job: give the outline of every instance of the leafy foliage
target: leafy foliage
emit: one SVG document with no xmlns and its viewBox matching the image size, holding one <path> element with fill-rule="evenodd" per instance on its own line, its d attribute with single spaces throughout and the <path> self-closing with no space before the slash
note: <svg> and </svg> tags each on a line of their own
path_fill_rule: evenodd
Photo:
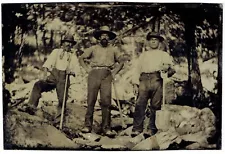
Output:
<svg viewBox="0 0 225 154">
<path fill-rule="evenodd" d="M 112 30 L 118 34 L 117 38 L 113 43 L 121 48 L 126 54 L 129 59 L 132 59 L 139 55 L 147 45 L 145 39 L 147 32 L 152 31 L 157 31 L 167 40 L 161 44 L 161 49 L 170 52 L 177 64 L 188 63 L 189 67 L 189 75 L 192 79 L 201 79 L 201 71 L 199 68 L 199 60 L 203 62 L 218 56 L 218 36 L 220 23 L 218 19 L 221 12 L 220 5 L 196 4 L 160 4 L 154 3 L 146 5 L 139 3 L 134 4 L 130 3 L 120 3 L 114 2 L 112 3 L 57 3 L 35 4 L 3 4 L 3 14 L 7 14 L 3 18 L 3 55 L 6 59 L 4 64 L 6 76 L 11 76 L 12 81 L 14 77 L 14 70 L 18 69 L 27 55 L 37 55 L 36 61 L 44 62 L 45 58 L 42 54 L 46 55 L 54 48 L 60 46 L 62 38 L 68 33 L 73 34 L 78 43 L 76 46 L 78 55 L 82 54 L 84 49 L 96 44 L 96 40 L 92 36 L 93 31 L 104 25 L 108 25 Z M 192 82 L 190 89 L 202 91 L 201 80 L 196 80 L 196 82 Z M 215 71 L 210 72 L 211 77 Z M 189 13 L 196 16 L 188 16 Z M 210 15 L 214 12 L 215 16 Z M 200 97 L 197 93 L 196 96 Z M 216 60 L 214 63 L 218 63 Z M 11 61 L 7 59 L 12 59 Z"/>
</svg>

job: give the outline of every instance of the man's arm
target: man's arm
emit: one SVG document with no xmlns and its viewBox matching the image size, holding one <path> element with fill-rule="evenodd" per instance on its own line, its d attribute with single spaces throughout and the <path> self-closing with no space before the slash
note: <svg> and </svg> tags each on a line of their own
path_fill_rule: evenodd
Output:
<svg viewBox="0 0 225 154">
<path fill-rule="evenodd" d="M 77 56 L 73 53 L 69 56 L 71 56 L 71 60 L 69 64 L 69 66 L 67 72 L 69 74 L 75 76 L 75 74 L 81 73 L 80 72 L 80 66 Z"/>
<path fill-rule="evenodd" d="M 168 54 L 165 55 L 163 61 L 164 59 L 163 67 L 162 71 L 166 72 L 168 77 L 170 77 L 176 73 L 175 69 L 174 68 L 174 62 L 173 57 Z"/>
<path fill-rule="evenodd" d="M 138 57 L 140 58 L 136 59 L 136 63 L 135 61 L 133 68 L 134 66 L 132 76 L 131 80 L 132 78 L 131 82 L 133 86 L 133 91 L 135 96 L 136 95 L 137 97 L 138 93 L 139 85 L 139 81 L 140 75 L 142 71 L 141 65 L 143 54 L 143 53 Z"/>
<path fill-rule="evenodd" d="M 143 60 L 142 61 L 143 53 L 134 61 L 133 65 L 133 69 L 132 80 L 131 81 L 133 85 L 137 85 L 138 87 L 139 83 L 139 80 L 141 72 L 142 72 L 141 63 Z"/>
<path fill-rule="evenodd" d="M 113 79 L 117 73 L 123 68 L 124 64 L 125 63 L 121 60 L 121 56 L 122 56 L 119 52 L 119 50 L 116 50 L 114 54 L 115 60 L 117 63 L 118 61 L 118 65 L 115 65 L 117 66 L 113 69 L 112 73 Z"/>
<path fill-rule="evenodd" d="M 123 68 L 124 64 L 124 63 L 121 62 L 117 65 L 116 65 L 115 69 L 113 69 L 112 73 L 113 79 L 117 73 Z"/>
<path fill-rule="evenodd" d="M 57 56 L 57 49 L 54 49 L 48 57 L 46 61 L 45 62 L 42 67 L 43 67 L 43 73 L 44 71 L 43 75 L 42 80 L 46 80 L 48 75 L 48 72 L 52 71 L 52 69 L 54 66 L 56 62 Z"/>
<path fill-rule="evenodd" d="M 57 49 L 54 49 L 48 57 L 44 64 L 43 63 L 43 68 L 47 69 L 49 71 L 53 68 L 56 62 L 57 56 L 57 51 L 58 53 Z"/>
<path fill-rule="evenodd" d="M 92 53 L 92 48 L 90 48 L 86 50 L 79 58 L 80 65 L 87 71 L 85 72 L 90 72 L 91 68 L 84 62 L 84 59 L 87 59 L 91 57 Z"/>
</svg>

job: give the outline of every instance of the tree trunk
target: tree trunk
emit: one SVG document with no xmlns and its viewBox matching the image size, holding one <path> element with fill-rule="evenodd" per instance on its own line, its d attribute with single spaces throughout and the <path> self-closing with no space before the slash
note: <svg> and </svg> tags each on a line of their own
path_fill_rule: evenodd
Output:
<svg viewBox="0 0 225 154">
<path fill-rule="evenodd" d="M 188 64 L 188 73 L 189 73 L 188 77 L 189 88 L 192 100 L 192 104 L 189 104 L 196 107 L 200 107 L 199 101 L 201 100 L 203 89 L 201 79 L 200 71 L 198 61 L 198 55 L 196 49 L 195 36 L 196 20 L 194 17 L 194 10 L 190 9 L 187 9 L 190 11 L 184 11 L 193 14 L 191 15 L 184 15 L 185 33 L 185 37 L 187 48 L 186 47 L 187 52 Z"/>
<path fill-rule="evenodd" d="M 5 60 L 3 66 L 4 67 L 5 81 L 3 82 L 10 83 L 14 80 L 14 73 L 15 69 L 14 62 L 16 47 L 14 43 L 14 39 L 15 35 L 14 33 L 17 25 L 14 22 L 16 19 L 14 12 L 11 11 L 17 9 L 17 7 L 15 4 L 9 5 L 4 4 L 3 6 L 2 4 L 2 14 L 3 12 L 4 16 L 2 16 L 2 46 L 3 44 L 2 52 L 2 56 L 4 56 Z M 12 38 L 12 42 L 11 40 L 10 38 Z"/>
<path fill-rule="evenodd" d="M 157 17 L 155 17 L 153 18 L 152 27 L 152 31 L 156 32 L 156 26 L 157 28 L 156 24 L 157 20 Z"/>
<path fill-rule="evenodd" d="M 221 149 L 221 138 L 222 118 L 222 12 L 219 13 L 218 35 L 217 44 L 218 60 L 218 69 L 217 86 L 218 90 L 217 94 L 218 96 L 218 100 L 216 106 L 216 110 L 217 124 L 216 122 L 217 134 L 218 138 L 217 145 L 217 149 Z"/>
<path fill-rule="evenodd" d="M 50 35 L 51 33 L 50 38 L 49 46 L 52 48 L 53 47 L 54 39 L 53 41 L 54 35 L 54 31 L 52 29 Z"/>
</svg>

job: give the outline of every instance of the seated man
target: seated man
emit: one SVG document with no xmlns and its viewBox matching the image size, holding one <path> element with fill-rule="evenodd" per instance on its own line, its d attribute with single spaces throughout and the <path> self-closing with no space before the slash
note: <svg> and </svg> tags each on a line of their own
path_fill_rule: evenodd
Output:
<svg viewBox="0 0 225 154">
<path fill-rule="evenodd" d="M 57 93 L 59 104 L 58 102 L 58 107 L 56 117 L 54 118 L 58 118 L 61 114 L 62 105 L 63 101 L 65 85 L 65 83 L 67 75 L 74 75 L 75 77 L 75 71 L 79 71 L 78 60 L 76 56 L 73 52 L 72 47 L 77 43 L 74 40 L 73 36 L 65 36 L 65 37 L 62 41 L 62 47 L 58 49 L 54 49 L 46 61 L 43 66 L 44 70 L 44 75 L 43 79 L 40 80 L 35 83 L 31 93 L 30 100 L 29 98 L 28 104 L 25 104 L 21 109 L 20 107 L 20 111 L 26 112 L 32 115 L 34 115 L 42 92 L 50 91 L 51 90 L 55 88 Z M 69 80 L 69 76 L 68 78 L 66 94 L 66 101 L 67 99 L 67 91 L 70 83 Z M 47 73 L 49 72 L 51 73 L 48 77 Z"/>
</svg>

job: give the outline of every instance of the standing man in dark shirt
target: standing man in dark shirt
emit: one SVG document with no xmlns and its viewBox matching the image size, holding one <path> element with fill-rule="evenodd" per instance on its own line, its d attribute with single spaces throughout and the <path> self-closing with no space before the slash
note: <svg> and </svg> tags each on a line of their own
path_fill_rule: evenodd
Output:
<svg viewBox="0 0 225 154">
<path fill-rule="evenodd" d="M 111 32 L 107 26 L 103 26 L 101 29 L 94 32 L 94 36 L 100 43 L 89 48 L 84 52 L 79 59 L 80 63 L 88 73 L 88 95 L 87 102 L 88 106 L 85 118 L 85 126 L 82 130 L 83 133 L 87 133 L 91 132 L 92 128 L 94 108 L 97 99 L 98 91 L 100 90 L 100 103 L 102 111 L 102 131 L 104 135 L 108 136 L 112 136 L 114 135 L 110 128 L 111 118 L 111 113 L 110 109 L 111 101 L 111 93 L 112 81 L 117 73 L 122 69 L 123 65 L 119 59 L 120 53 L 118 48 L 111 45 L 110 42 L 112 40 L 116 37 L 115 33 Z M 90 66 L 86 65 L 83 59 L 90 59 Z M 120 63 L 113 69 L 112 69 L 116 62 Z"/>
</svg>

